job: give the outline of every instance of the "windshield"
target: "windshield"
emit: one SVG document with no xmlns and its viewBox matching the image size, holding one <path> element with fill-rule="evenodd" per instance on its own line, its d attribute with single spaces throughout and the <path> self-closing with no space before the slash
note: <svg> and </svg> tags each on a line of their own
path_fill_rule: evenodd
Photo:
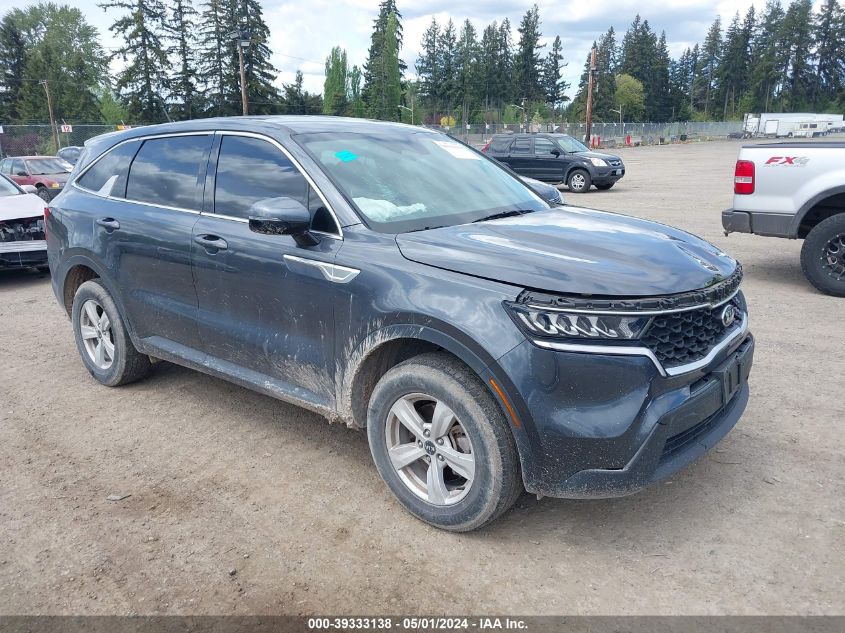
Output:
<svg viewBox="0 0 845 633">
<path fill-rule="evenodd" d="M 23 192 L 13 183 L 6 178 L 7 177 L 0 176 L 0 197 L 6 197 L 15 195 L 19 195 Z"/>
<path fill-rule="evenodd" d="M 527 212 L 549 208 L 547 204 L 519 180 L 482 154 L 444 135 L 427 132 L 394 130 L 380 133 L 319 133 L 298 135 L 294 137 L 322 167 L 342 192 L 354 205 L 367 225 L 382 232 L 397 233 L 467 223 L 508 212 Z"/>
<path fill-rule="evenodd" d="M 565 135 L 556 135 L 553 139 L 558 143 L 562 150 L 568 153 L 589 151 L 589 148 L 571 136 Z"/>
<path fill-rule="evenodd" d="M 66 173 L 71 171 L 71 166 L 67 162 L 60 158 L 40 158 L 38 159 L 31 159 L 26 161 L 29 171 L 31 175 L 41 175 Z"/>
</svg>

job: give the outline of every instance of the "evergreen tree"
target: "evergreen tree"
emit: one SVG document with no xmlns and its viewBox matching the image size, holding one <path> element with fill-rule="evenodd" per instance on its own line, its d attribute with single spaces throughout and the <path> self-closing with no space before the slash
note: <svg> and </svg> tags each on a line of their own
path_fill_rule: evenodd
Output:
<svg viewBox="0 0 845 633">
<path fill-rule="evenodd" d="M 695 104 L 703 111 L 705 118 L 710 114 L 710 107 L 713 95 L 717 86 L 717 70 L 719 65 L 722 48 L 721 19 L 717 17 L 709 29 L 701 48 L 696 71 L 696 79 L 693 87 Z"/>
<path fill-rule="evenodd" d="M 496 82 L 495 87 L 496 100 L 499 108 L 504 108 L 506 104 L 513 103 L 516 99 L 517 86 L 516 81 L 514 47 L 512 37 L 510 21 L 506 18 L 499 24 L 498 35 L 498 50 L 495 71 Z"/>
<path fill-rule="evenodd" d="M 249 36 L 250 44 L 243 52 L 249 110 L 250 114 L 272 114 L 279 110 L 279 93 L 273 83 L 278 73 L 277 69 L 269 62 L 272 54 L 268 44 L 270 31 L 263 17 L 263 10 L 259 0 L 227 0 L 226 12 L 228 19 L 229 33 L 237 31 L 245 32 Z M 229 82 L 228 93 L 237 96 L 228 102 L 233 114 L 241 113 L 240 100 L 240 84 L 238 43 L 229 36 L 227 50 L 230 56 L 227 66 L 236 70 L 228 75 Z"/>
<path fill-rule="evenodd" d="M 595 83 L 593 89 L 593 118 L 598 121 L 613 121 L 618 118 L 618 114 L 612 111 L 619 108 L 616 102 L 616 79 L 615 72 L 618 65 L 618 55 L 615 32 L 612 26 L 598 42 L 592 44 L 597 49 L 596 56 L 596 64 Z M 581 121 L 585 115 L 591 55 L 588 53 L 580 80 L 578 92 L 570 109 L 570 118 L 574 121 Z"/>
<path fill-rule="evenodd" d="M 326 60 L 323 99 L 323 113 L 331 115 L 341 115 L 346 112 L 348 104 L 349 82 L 349 75 L 346 51 L 338 47 L 334 47 Z"/>
<path fill-rule="evenodd" d="M 0 121 L 14 121 L 19 120 L 18 105 L 23 85 L 26 57 L 26 46 L 23 34 L 15 17 L 16 12 L 21 10 L 15 10 L 4 15 L 0 23 Z"/>
<path fill-rule="evenodd" d="M 171 78 L 171 98 L 174 102 L 171 108 L 171 117 L 181 119 L 192 119 L 200 112 L 197 85 L 196 34 L 196 26 L 198 15 L 190 0 L 170 0 L 169 13 L 165 26 L 165 31 L 168 35 L 171 43 L 168 53 L 173 62 L 173 72 Z"/>
<path fill-rule="evenodd" d="M 114 57 L 120 57 L 126 64 L 118 74 L 116 85 L 120 95 L 131 117 L 138 121 L 148 122 L 159 121 L 169 118 L 163 96 L 169 92 L 168 69 L 169 65 L 163 39 L 167 16 L 163 2 L 159 0 L 110 0 L 98 5 L 105 10 L 116 9 L 128 12 L 114 22 L 109 29 L 123 38 L 123 45 L 115 51 Z"/>
<path fill-rule="evenodd" d="M 434 108 L 436 114 L 440 83 L 439 50 L 440 30 L 436 20 L 433 16 L 431 23 L 423 34 L 421 45 L 421 52 L 415 65 L 420 84 L 420 96 Z"/>
<path fill-rule="evenodd" d="M 543 86 L 546 100 L 551 106 L 554 114 L 557 108 L 564 100 L 569 99 L 564 94 L 565 90 L 569 88 L 569 83 L 561 81 L 561 75 L 563 68 L 567 65 L 563 62 L 562 45 L 560 36 L 556 36 L 551 48 L 546 57 L 543 70 Z"/>
<path fill-rule="evenodd" d="M 362 86 L 363 74 L 361 70 L 357 65 L 354 64 L 349 74 L 349 94 L 348 98 L 350 103 L 350 110 L 349 114 L 354 117 L 363 118 L 366 114 L 366 107 L 362 95 Z"/>
<path fill-rule="evenodd" d="M 300 115 L 313 114 L 319 113 L 322 109 L 322 100 L 320 95 L 315 95 L 304 90 L 304 80 L 302 72 L 298 69 L 293 83 L 283 85 L 283 97 L 281 105 L 284 113 Z"/>
<path fill-rule="evenodd" d="M 372 116 L 375 107 L 378 111 L 383 105 L 384 93 L 384 54 L 395 49 L 397 58 L 402 46 L 403 32 L 401 21 L 402 16 L 397 10 L 395 0 L 383 0 L 379 5 L 379 12 L 374 24 L 367 60 L 364 65 L 364 75 L 363 98 Z M 396 25 L 395 32 L 392 36 L 388 37 L 387 31 L 391 13 L 393 14 Z M 399 68 L 400 72 L 398 80 L 400 84 L 405 65 L 403 61 L 399 58 Z M 372 104 L 378 102 L 377 107 Z"/>
<path fill-rule="evenodd" d="M 401 69 L 399 57 L 399 22 L 395 13 L 391 13 L 388 17 L 385 30 L 380 38 L 381 46 L 368 61 L 369 85 L 365 84 L 365 99 L 367 103 L 368 115 L 373 118 L 395 121 L 399 119 L 399 111 L 398 106 L 401 100 Z"/>
<path fill-rule="evenodd" d="M 737 99 L 741 97 L 741 92 L 747 84 L 747 70 L 749 62 L 749 40 L 745 30 L 740 24 L 739 12 L 737 12 L 730 23 L 725 33 L 724 52 L 716 72 L 718 80 L 722 104 L 722 117 L 725 119 L 736 114 Z"/>
<path fill-rule="evenodd" d="M 462 26 L 456 48 L 455 60 L 456 92 L 456 100 L 461 104 L 462 112 L 462 121 L 466 122 L 470 120 L 472 107 L 476 97 L 477 76 L 478 68 L 478 43 L 475 28 L 467 18 Z"/>
<path fill-rule="evenodd" d="M 496 100 L 497 92 L 496 87 L 498 78 L 496 72 L 498 53 L 498 26 L 495 21 L 484 28 L 479 48 L 478 68 L 479 94 L 486 114 Z M 484 120 L 489 122 L 489 117 Z"/>
<path fill-rule="evenodd" d="M 824 0 L 815 21 L 815 43 L 818 66 L 813 84 L 812 103 L 814 108 L 818 105 L 826 105 L 833 101 L 842 92 L 845 81 L 845 13 L 837 0 Z"/>
<path fill-rule="evenodd" d="M 666 41 L 666 35 L 664 30 L 661 34 L 654 51 L 654 63 L 649 77 L 650 81 L 646 106 L 647 110 L 646 115 L 649 120 L 657 122 L 669 121 L 673 115 L 672 108 L 670 82 L 670 66 L 671 62 Z"/>
<path fill-rule="evenodd" d="M 456 31 L 451 18 L 444 29 L 438 36 L 437 49 L 438 85 L 436 91 L 436 101 L 446 115 L 451 116 L 457 92 L 456 58 L 457 38 Z"/>
<path fill-rule="evenodd" d="M 199 40 L 198 75 L 203 78 L 202 88 L 207 114 L 221 116 L 232 112 L 233 108 L 230 103 L 238 98 L 229 91 L 229 77 L 239 69 L 231 67 L 231 58 L 228 50 L 231 43 L 229 36 L 230 31 L 224 4 L 226 0 L 207 0 L 200 18 Z"/>
<path fill-rule="evenodd" d="M 811 49 L 813 39 L 812 0 L 794 0 L 789 6 L 782 26 L 783 42 L 788 52 L 786 68 L 787 84 L 786 88 L 781 95 L 781 106 L 784 111 L 800 111 L 805 109 L 809 106 L 814 78 L 813 62 L 815 57 Z"/>
<path fill-rule="evenodd" d="M 774 96 L 780 91 L 785 54 L 782 48 L 781 27 L 785 14 L 779 0 L 768 0 L 764 10 L 756 36 L 753 41 L 753 47 L 755 54 L 751 69 L 751 86 L 753 93 L 753 103 L 756 111 L 770 111 L 773 107 Z"/>
<path fill-rule="evenodd" d="M 515 58 L 515 65 L 517 88 L 517 98 L 526 99 L 526 108 L 530 102 L 544 99 L 544 92 L 542 82 L 542 75 L 541 50 L 545 45 L 539 43 L 541 39 L 539 10 L 536 4 L 525 13 L 518 28 L 520 37 Z"/>
</svg>

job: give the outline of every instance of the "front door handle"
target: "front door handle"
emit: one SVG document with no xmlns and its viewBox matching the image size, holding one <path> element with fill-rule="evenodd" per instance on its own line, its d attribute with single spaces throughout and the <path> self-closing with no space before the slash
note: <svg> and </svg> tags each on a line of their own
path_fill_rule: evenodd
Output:
<svg viewBox="0 0 845 633">
<path fill-rule="evenodd" d="M 208 252 L 213 253 L 222 250 L 226 250 L 228 246 L 226 241 L 218 236 L 207 234 L 193 236 L 194 242 L 205 248 Z"/>
<path fill-rule="evenodd" d="M 100 218 L 96 220 L 96 224 L 106 229 L 107 232 L 111 232 L 115 230 L 120 228 L 120 223 L 113 218 L 107 217 L 105 218 Z"/>
</svg>

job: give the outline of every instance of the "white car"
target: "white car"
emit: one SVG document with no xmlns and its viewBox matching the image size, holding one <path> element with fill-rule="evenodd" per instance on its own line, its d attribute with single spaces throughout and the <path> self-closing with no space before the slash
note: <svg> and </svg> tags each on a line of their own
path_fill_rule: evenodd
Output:
<svg viewBox="0 0 845 633">
<path fill-rule="evenodd" d="M 5 176 L 0 175 L 0 269 L 35 267 L 42 271 L 48 271 L 47 254 L 44 227 L 45 202 L 33 192 L 35 188 L 30 185 L 20 186 Z"/>
</svg>

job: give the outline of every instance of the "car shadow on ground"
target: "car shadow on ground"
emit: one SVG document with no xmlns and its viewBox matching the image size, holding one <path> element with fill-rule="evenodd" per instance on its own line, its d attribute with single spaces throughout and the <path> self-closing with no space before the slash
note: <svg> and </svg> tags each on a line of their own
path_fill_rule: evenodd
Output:
<svg viewBox="0 0 845 633">
<path fill-rule="evenodd" d="M 8 269 L 4 270 L 0 269 L 0 291 L 5 290 L 14 290 L 15 288 L 30 287 L 50 281 L 50 276 L 47 272 L 42 273 L 33 268 L 26 268 L 24 269 Z"/>
<path fill-rule="evenodd" d="M 558 542 L 563 536 L 588 548 L 619 540 L 621 526 L 625 526 L 624 540 L 628 542 L 640 537 L 648 541 L 655 532 L 657 524 L 665 525 L 674 521 L 706 521 L 714 498 L 728 499 L 737 485 L 732 469 L 709 462 L 708 455 L 666 482 L 658 483 L 633 496 L 611 499 L 579 500 L 545 498 L 538 501 L 533 495 L 523 494 L 512 510 L 481 530 L 455 537 L 508 542 L 515 538 L 540 543 Z M 220 417 L 252 428 L 245 435 L 273 436 L 284 445 L 294 436 L 298 442 L 319 446 L 333 463 L 330 471 L 348 473 L 359 493 L 371 499 L 363 504 L 392 504 L 379 512 L 401 511 L 401 507 L 388 495 L 382 495 L 387 488 L 380 479 L 372 462 L 365 431 L 348 429 L 344 424 L 331 424 L 315 413 L 186 368 L 164 362 L 154 365 L 154 371 L 141 384 L 153 389 L 176 382 L 188 383 L 191 396 L 216 411 Z M 403 513 L 398 521 L 409 521 L 403 529 L 419 529 L 421 534 L 445 534 Z M 245 409 L 251 412 L 247 418 L 240 415 Z M 396 526 L 384 526 L 389 531 Z"/>
<path fill-rule="evenodd" d="M 755 278 L 766 283 L 781 286 L 783 290 L 796 290 L 802 295 L 821 295 L 824 294 L 814 288 L 805 277 L 802 270 L 800 260 L 791 256 L 766 259 L 757 259 L 747 262 L 743 262 L 743 271 L 746 279 Z"/>
</svg>

